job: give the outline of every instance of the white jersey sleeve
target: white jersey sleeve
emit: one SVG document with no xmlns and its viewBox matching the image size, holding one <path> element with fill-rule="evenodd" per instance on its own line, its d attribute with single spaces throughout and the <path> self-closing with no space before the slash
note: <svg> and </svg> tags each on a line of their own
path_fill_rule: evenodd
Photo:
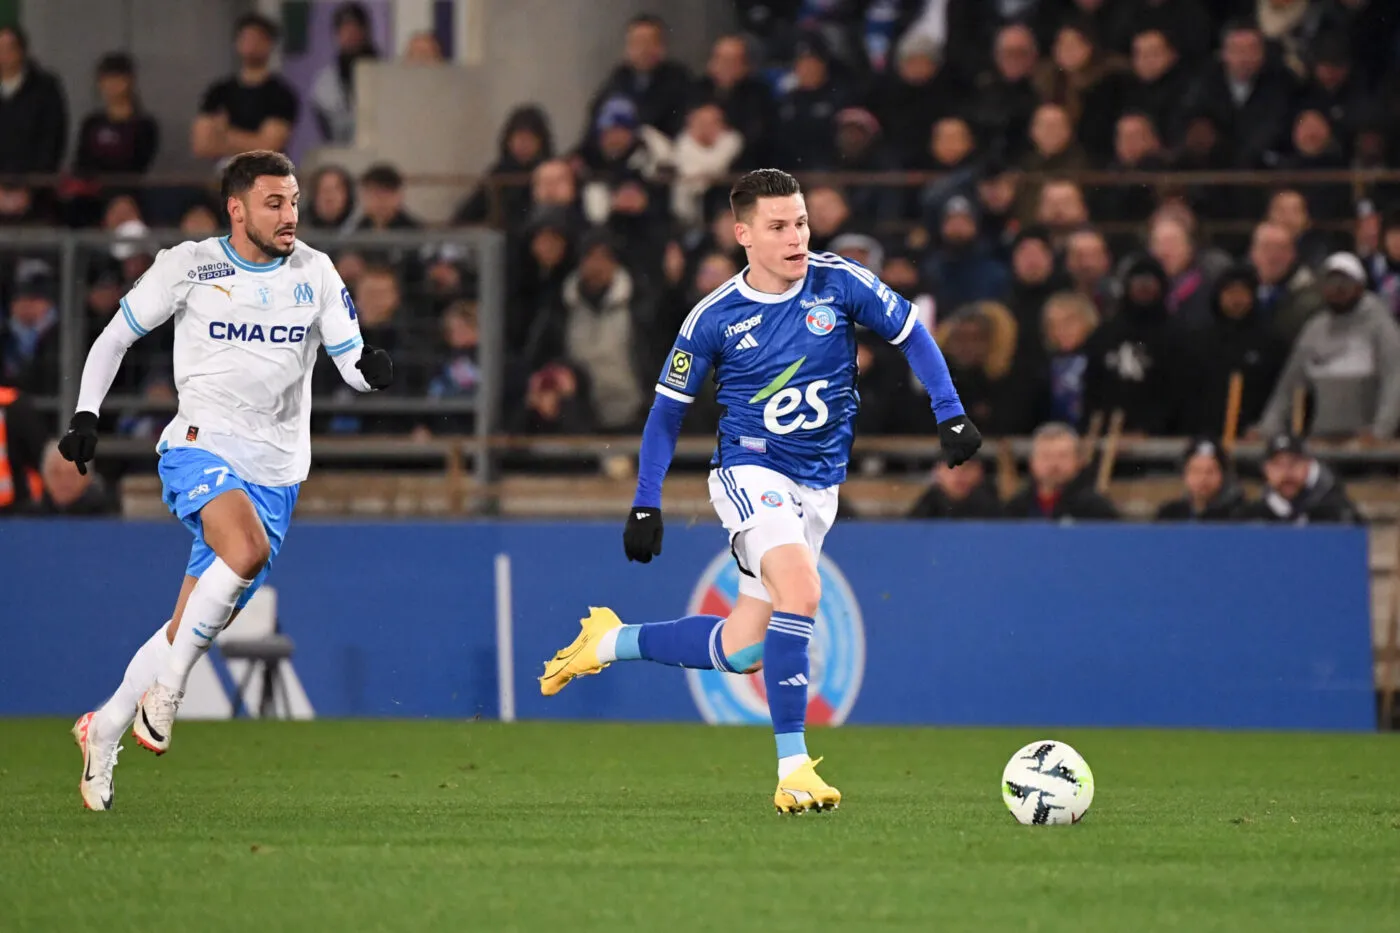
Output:
<svg viewBox="0 0 1400 933">
<path fill-rule="evenodd" d="M 316 327 L 323 346 L 336 365 L 345 383 L 360 392 L 369 392 L 371 388 L 356 367 L 361 355 L 363 344 L 353 298 L 328 257 L 322 257 L 322 285 L 316 321 Z"/>
<path fill-rule="evenodd" d="M 80 383 L 77 410 L 97 413 L 123 361 L 126 350 L 138 339 L 168 320 L 179 310 L 187 289 L 185 277 L 180 270 L 189 260 L 194 244 L 186 243 L 159 252 L 150 268 L 140 277 L 126 296 L 121 299 L 118 312 L 94 342 L 86 359 Z"/>
</svg>

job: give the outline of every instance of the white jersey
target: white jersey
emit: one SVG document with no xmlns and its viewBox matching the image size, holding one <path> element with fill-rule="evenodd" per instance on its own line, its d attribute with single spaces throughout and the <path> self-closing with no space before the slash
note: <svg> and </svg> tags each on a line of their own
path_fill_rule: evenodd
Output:
<svg viewBox="0 0 1400 933">
<path fill-rule="evenodd" d="M 306 479 L 310 462 L 311 377 L 318 346 L 324 344 L 348 384 L 361 391 L 370 389 L 353 365 L 363 347 L 353 301 L 328 256 L 299 242 L 289 257 L 268 263 L 251 263 L 236 254 L 225 236 L 182 244 L 160 252 L 151 267 L 120 303 L 120 318 L 134 335 L 127 344 L 174 316 L 174 375 L 179 411 L 160 437 L 160 450 L 193 445 L 221 457 L 247 482 L 271 486 L 288 486 Z"/>
</svg>

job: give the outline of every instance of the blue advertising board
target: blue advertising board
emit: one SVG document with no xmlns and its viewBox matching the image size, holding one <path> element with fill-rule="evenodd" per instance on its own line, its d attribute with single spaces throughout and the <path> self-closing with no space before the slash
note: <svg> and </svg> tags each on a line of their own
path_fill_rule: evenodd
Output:
<svg viewBox="0 0 1400 933">
<path fill-rule="evenodd" d="M 829 537 L 822 567 L 824 594 L 813 651 L 812 723 L 1072 725 L 1369 730 L 1374 726 L 1366 537 L 1360 529 L 911 523 L 841 523 Z M 295 525 L 272 573 L 281 625 L 296 641 L 295 672 L 318 716 L 493 717 L 499 715 L 497 555 L 509 557 L 510 677 L 517 718 L 763 722 L 762 679 L 622 662 L 546 700 L 534 686 L 544 660 L 573 637 L 589 605 L 609 605 L 627 621 L 657 621 L 695 612 L 723 615 L 738 582 L 718 526 L 670 527 L 663 556 L 646 567 L 624 561 L 618 527 L 611 523 L 307 523 Z M 171 611 L 190 540 L 181 526 L 171 522 L 26 521 L 0 523 L 0 626 L 6 637 L 0 672 L 0 715 L 75 714 L 101 701 L 116 683 L 130 654 Z"/>
</svg>

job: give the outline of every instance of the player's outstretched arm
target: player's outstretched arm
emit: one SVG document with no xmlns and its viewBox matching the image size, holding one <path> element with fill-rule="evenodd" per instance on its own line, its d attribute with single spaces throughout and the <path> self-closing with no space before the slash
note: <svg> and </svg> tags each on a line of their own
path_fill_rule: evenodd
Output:
<svg viewBox="0 0 1400 933">
<path fill-rule="evenodd" d="M 344 382 L 359 392 L 387 389 L 393 382 L 393 364 L 387 351 L 364 344 L 359 327 L 353 298 L 328 258 L 323 257 L 322 300 L 317 320 L 317 327 L 324 348 L 335 363 Z"/>
<path fill-rule="evenodd" d="M 76 409 L 66 433 L 59 441 L 58 449 L 64 458 L 76 464 L 80 474 L 87 474 L 86 464 L 94 458 L 97 442 L 98 413 L 124 358 L 125 352 L 134 342 L 171 317 L 175 310 L 176 298 L 173 291 L 185 278 L 179 269 L 184 247 L 177 247 L 172 250 L 162 250 L 148 270 L 121 301 L 118 312 L 94 341 L 84 364 Z"/>
<path fill-rule="evenodd" d="M 664 529 L 661 508 L 662 485 L 674 455 L 675 447 L 688 405 L 658 392 L 648 416 L 643 432 L 639 458 L 637 489 L 624 531 L 624 549 L 629 560 L 647 563 L 661 552 Z"/>
<path fill-rule="evenodd" d="M 945 360 L 934 339 L 921 322 L 915 321 L 907 337 L 899 346 L 916 377 L 928 389 L 933 410 L 937 419 L 940 442 L 944 457 L 950 465 L 956 466 L 970 459 L 976 454 L 982 443 L 980 432 L 967 416 L 954 386 Z"/>
</svg>

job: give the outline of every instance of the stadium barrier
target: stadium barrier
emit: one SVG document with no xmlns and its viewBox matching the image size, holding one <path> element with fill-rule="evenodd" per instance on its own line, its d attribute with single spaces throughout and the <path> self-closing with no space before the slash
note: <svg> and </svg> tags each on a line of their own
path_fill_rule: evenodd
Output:
<svg viewBox="0 0 1400 933">
<path fill-rule="evenodd" d="M 821 566 L 825 587 L 813 657 L 812 723 L 1120 726 L 1345 730 L 1374 728 L 1366 537 L 1360 528 L 1309 529 L 857 523 L 838 526 Z M 273 573 L 280 624 L 298 645 L 292 665 L 311 714 L 338 717 L 470 717 L 765 722 L 761 679 L 625 663 L 545 701 L 534 686 L 542 661 L 570 639 L 588 605 L 609 605 L 629 620 L 661 620 L 692 612 L 723 614 L 734 596 L 738 577 L 717 527 L 672 525 L 661 560 L 646 567 L 626 564 L 612 523 L 306 523 L 295 527 Z M 14 521 L 0 525 L 0 619 L 9 640 L 0 671 L 0 715 L 71 715 L 92 707 L 117 680 L 128 657 L 170 610 L 190 543 L 176 522 Z"/>
</svg>

